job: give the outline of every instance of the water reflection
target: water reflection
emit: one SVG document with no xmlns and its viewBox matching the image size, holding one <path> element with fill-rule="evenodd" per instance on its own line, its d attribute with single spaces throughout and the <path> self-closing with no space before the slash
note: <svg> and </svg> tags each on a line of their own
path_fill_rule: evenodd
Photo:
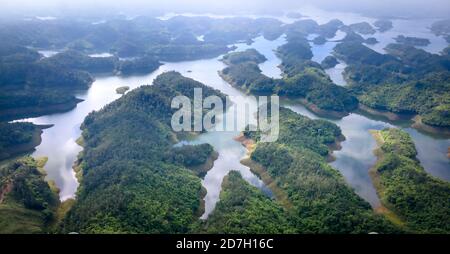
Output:
<svg viewBox="0 0 450 254">
<path fill-rule="evenodd" d="M 47 178 L 55 181 L 57 186 L 61 189 L 60 197 L 63 200 L 74 196 L 78 185 L 72 169 L 72 165 L 81 149 L 74 141 L 80 136 L 79 127 L 86 115 L 93 110 L 97 110 L 112 101 L 120 97 L 115 91 L 117 87 L 126 85 L 133 89 L 145 84 L 151 84 L 154 78 L 165 71 L 175 70 L 186 76 L 190 77 L 219 90 L 228 95 L 243 95 L 241 92 L 222 80 L 216 73 L 226 67 L 218 58 L 174 63 L 165 63 L 156 71 L 146 76 L 122 77 L 97 77 L 91 88 L 86 92 L 77 94 L 78 98 L 85 99 L 76 108 L 66 113 L 49 115 L 28 120 L 38 124 L 54 124 L 54 127 L 44 130 L 41 144 L 32 155 L 36 157 L 48 156 L 49 160 L 45 167 L 48 173 Z M 346 180 L 360 196 L 370 202 L 373 206 L 377 206 L 379 202 L 368 172 L 376 159 L 373 153 L 376 143 L 367 130 L 396 126 L 403 128 L 411 134 L 418 151 L 418 157 L 427 171 L 433 175 L 450 181 L 450 167 L 446 149 L 450 146 L 450 140 L 433 138 L 404 125 L 371 118 L 356 113 L 339 120 L 331 120 L 341 127 L 346 139 L 342 144 L 342 149 L 335 152 L 336 160 L 330 164 L 340 171 Z M 198 136 L 189 143 L 210 143 L 219 153 L 219 158 L 215 161 L 214 166 L 206 175 L 201 184 L 207 189 L 204 218 L 213 210 L 219 196 L 223 177 L 231 170 L 238 170 L 248 182 L 268 193 L 261 181 L 246 167 L 238 162 L 245 156 L 246 150 L 242 145 L 233 139 L 239 132 L 210 132 Z M 274 41 L 267 41 L 262 36 L 254 39 L 253 45 L 237 44 L 237 51 L 254 48 L 267 57 L 268 61 L 260 65 L 263 74 L 277 78 L 281 77 L 281 72 L 277 66 L 281 63 L 272 50 L 285 43 L 285 38 L 281 37 Z M 301 12 L 315 19 L 320 23 L 325 23 L 334 18 L 338 18 L 348 24 L 364 20 L 374 21 L 368 18 L 362 18 L 358 15 L 345 15 L 337 13 L 309 13 L 305 10 Z M 327 42 L 324 46 L 311 45 L 314 56 L 313 60 L 319 62 L 331 53 L 336 42 Z M 346 85 L 341 73 L 345 67 L 345 63 L 341 63 L 326 71 L 337 85 Z M 284 100 L 283 105 L 300 114 L 316 119 L 316 115 L 299 104 Z M 393 34 L 386 33 L 382 35 L 378 33 L 374 36 L 381 42 L 374 47 L 379 47 L 388 42 Z M 438 50 L 443 46 L 432 39 L 432 43 L 427 50 Z M 394 22 L 394 31 L 407 35 L 411 35 L 400 29 L 398 22 Z M 423 31 L 415 27 L 405 27 L 401 29 Z M 49 57 L 47 52 L 40 52 Z"/>
</svg>

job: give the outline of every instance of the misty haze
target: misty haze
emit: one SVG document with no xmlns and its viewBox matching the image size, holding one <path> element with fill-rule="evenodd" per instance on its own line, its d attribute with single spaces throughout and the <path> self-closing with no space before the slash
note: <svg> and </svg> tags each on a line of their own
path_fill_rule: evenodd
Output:
<svg viewBox="0 0 450 254">
<path fill-rule="evenodd" d="M 135 0 L 127 1 L 0 0 L 0 234 L 184 234 L 329 234 L 450 234 L 450 2 L 445 0 L 415 1 L 286 0 L 240 1 L 182 0 L 154 1 Z M 214 248 L 206 242 L 182 241 L 172 248 Z M 272 243 L 267 236 L 256 248 L 268 248 Z M 214 126 L 233 126 L 227 129 L 206 128 L 204 118 Z M 266 116 L 270 120 L 265 129 L 257 127 Z M 277 137 L 265 140 L 268 133 Z"/>
</svg>

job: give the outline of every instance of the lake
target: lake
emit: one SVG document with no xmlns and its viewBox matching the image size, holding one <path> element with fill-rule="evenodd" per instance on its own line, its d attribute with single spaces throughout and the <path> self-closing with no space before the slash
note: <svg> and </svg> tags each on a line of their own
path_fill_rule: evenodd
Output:
<svg viewBox="0 0 450 254">
<path fill-rule="evenodd" d="M 256 103 L 221 79 L 217 73 L 226 66 L 218 58 L 172 63 L 164 63 L 159 69 L 148 75 L 128 77 L 108 76 L 97 76 L 95 81 L 89 89 L 75 95 L 85 101 L 78 104 L 76 108 L 66 113 L 54 114 L 25 120 L 38 124 L 53 124 L 54 126 L 43 131 L 42 142 L 32 155 L 35 157 L 48 156 L 48 161 L 45 167 L 48 179 L 54 181 L 61 191 L 59 196 L 63 200 L 75 197 L 78 184 L 72 168 L 73 164 L 82 148 L 74 142 L 81 136 L 80 125 L 89 112 L 100 109 L 105 105 L 121 96 L 115 92 L 116 87 L 127 86 L 133 89 L 146 84 L 151 84 L 154 78 L 165 71 L 174 70 L 219 90 L 228 95 L 239 96 L 240 102 Z M 418 158 L 428 173 L 450 182 L 450 162 L 447 156 L 447 149 L 450 145 L 450 140 L 422 133 L 409 127 L 408 123 L 394 123 L 384 120 L 353 113 L 339 120 L 327 119 L 339 125 L 347 139 L 342 144 L 342 149 L 333 153 L 337 159 L 330 164 L 341 172 L 347 182 L 357 193 L 374 207 L 380 204 L 368 172 L 376 160 L 372 150 L 377 145 L 368 130 L 374 129 L 378 130 L 388 127 L 404 128 L 412 137 L 418 151 Z M 218 201 L 223 177 L 231 170 L 238 170 L 248 182 L 264 191 L 267 195 L 272 196 L 260 179 L 239 161 L 246 156 L 246 149 L 238 142 L 233 139 L 240 133 L 236 132 L 207 132 L 185 142 L 191 144 L 210 143 L 220 155 L 212 168 L 201 181 L 207 192 L 205 199 L 205 212 L 201 218 L 206 218 Z M 236 44 L 238 52 L 253 47 L 269 59 L 259 66 L 266 76 L 280 78 L 281 72 L 278 66 L 281 62 L 272 51 L 286 42 L 283 36 L 274 41 L 268 41 L 261 37 L 255 38 L 253 44 Z M 407 26 L 403 20 L 394 22 L 394 28 L 391 32 L 373 34 L 381 43 L 371 47 L 381 52 L 384 45 L 392 40 L 390 38 L 399 34 L 411 35 L 411 31 L 417 31 L 422 38 L 425 28 L 414 27 L 418 25 L 428 26 L 429 21 L 410 22 Z M 339 18 L 347 24 L 364 20 L 372 22 L 373 19 L 338 13 L 315 12 L 300 11 L 322 24 L 333 18 Z M 330 54 L 336 42 L 329 42 L 319 46 L 311 44 L 314 56 L 313 60 L 320 62 L 324 58 Z M 342 74 L 346 63 L 342 63 L 326 71 L 337 85 L 346 86 Z M 315 119 L 319 117 L 296 102 L 285 100 L 281 104 L 298 113 Z M 444 46 L 439 39 L 431 39 L 432 43 L 424 49 L 434 53 L 441 51 Z M 48 56 L 55 52 L 43 52 Z M 101 58 L 107 54 L 94 55 Z M 426 36 L 433 36 L 427 31 Z M 226 114 L 232 114 L 228 110 Z"/>
</svg>

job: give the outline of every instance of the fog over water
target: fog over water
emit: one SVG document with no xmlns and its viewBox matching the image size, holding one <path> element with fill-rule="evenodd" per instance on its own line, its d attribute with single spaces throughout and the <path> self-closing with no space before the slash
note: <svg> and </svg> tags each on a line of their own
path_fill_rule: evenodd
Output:
<svg viewBox="0 0 450 254">
<path fill-rule="evenodd" d="M 271 0 L 218 0 L 214 1 L 208 0 L 166 0 L 162 1 L 156 0 L 121 0 L 117 1 L 101 0 L 92 1 L 88 0 L 45 0 L 41 1 L 27 0 L 17 0 L 15 1 L 5 0 L 0 1 L 1 8 L 0 13 L 7 14 L 19 14 L 74 15 L 105 15 L 119 12 L 142 15 L 143 14 L 175 12 L 179 13 L 183 12 L 227 14 L 267 14 L 278 15 L 283 12 L 295 9 L 300 9 L 311 6 L 330 11 L 349 12 L 361 13 L 367 16 L 406 17 L 436 17 L 443 18 L 447 17 L 450 12 L 450 2 L 447 0 L 430 0 L 426 1 L 410 0 L 362 0 L 358 1 L 350 0 L 279 0 L 275 1 Z"/>
</svg>

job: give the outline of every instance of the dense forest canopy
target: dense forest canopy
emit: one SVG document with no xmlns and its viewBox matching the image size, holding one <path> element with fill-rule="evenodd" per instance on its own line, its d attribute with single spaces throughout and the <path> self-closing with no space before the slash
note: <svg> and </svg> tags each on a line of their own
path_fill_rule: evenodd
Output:
<svg viewBox="0 0 450 254">
<path fill-rule="evenodd" d="M 29 157 L 28 156 L 0 167 L 0 233 L 44 233 L 49 231 L 55 219 L 56 210 L 59 205 L 59 199 L 55 189 L 52 189 L 44 179 L 45 175 L 39 162 Z"/>
<path fill-rule="evenodd" d="M 27 152 L 31 151 L 40 141 L 41 128 L 31 123 L 21 122 L 14 123 L 0 122 L 0 160 L 6 159 L 16 155 Z"/>
<path fill-rule="evenodd" d="M 410 231 L 424 233 L 449 233 L 450 228 L 447 222 L 450 217 L 450 207 L 448 203 L 450 199 L 450 184 L 427 174 L 416 157 L 417 152 L 410 136 L 405 132 L 399 129 L 386 129 L 375 133 L 379 143 L 378 160 L 374 170 L 376 181 L 379 181 L 377 188 L 384 204 L 398 214 Z"/>
<path fill-rule="evenodd" d="M 282 23 L 276 19 L 264 18 L 259 19 L 239 18 L 216 19 L 205 17 L 194 18 L 178 16 L 165 20 L 141 16 L 131 20 L 115 18 L 99 23 L 81 19 L 65 19 L 52 21 L 34 20 L 21 20 L 1 21 L 0 37 L 9 39 L 0 43 L 0 119 L 10 120 L 70 110 L 80 101 L 74 97 L 74 91 L 82 89 L 87 89 L 93 81 L 93 74 L 102 73 L 110 73 L 122 75 L 145 74 L 154 71 L 161 65 L 160 61 L 177 61 L 198 59 L 218 56 L 231 50 L 228 45 L 240 41 L 250 41 L 258 35 L 263 35 L 273 41 L 283 33 Z M 45 59 L 37 51 L 41 49 L 59 51 L 59 53 Z M 89 54 L 110 52 L 112 57 L 90 57 Z M 199 40 L 200 35 L 203 39 Z"/>
<path fill-rule="evenodd" d="M 219 92 L 191 79 L 186 78 L 175 72 L 167 72 L 157 77 L 152 86 L 143 86 L 128 93 L 99 111 L 89 114 L 82 125 L 83 133 L 84 149 L 79 161 L 83 176 L 76 203 L 69 212 L 62 226 L 62 232 L 74 231 L 82 233 L 188 233 L 202 212 L 200 204 L 204 194 L 197 172 L 189 167 L 204 163 L 213 150 L 210 145 L 195 147 L 188 146 L 179 148 L 172 146 L 179 140 L 170 127 L 170 120 L 174 111 L 171 107 L 171 99 L 176 95 L 183 95 L 193 98 L 195 88 L 203 88 L 203 96 L 215 95 L 224 96 Z"/>
<path fill-rule="evenodd" d="M 290 223 L 298 233 L 365 233 L 374 232 L 387 233 L 398 232 L 398 229 L 379 215 L 375 215 L 369 204 L 363 200 L 345 183 L 341 174 L 336 170 L 327 164 L 325 159 L 329 152 L 328 146 L 340 138 L 341 130 L 335 125 L 327 121 L 319 120 L 312 120 L 306 117 L 299 115 L 288 109 L 282 108 L 280 112 L 280 136 L 277 142 L 271 143 L 256 143 L 256 148 L 251 154 L 251 159 L 263 167 L 279 189 L 287 195 L 288 203 L 292 204 L 285 209 Z M 246 136 L 257 141 L 259 137 L 258 133 L 246 132 Z"/>
<path fill-rule="evenodd" d="M 280 136 L 275 143 L 261 143 L 259 132 L 245 131 L 240 138 L 249 143 L 248 156 L 242 162 L 268 186 L 275 195 L 270 197 L 244 179 L 238 171 L 232 171 L 223 179 L 220 199 L 207 220 L 201 220 L 206 192 L 201 181 L 219 155 L 210 144 L 180 145 L 180 141 L 192 137 L 194 133 L 174 132 L 171 127 L 171 117 L 176 110 L 171 107 L 171 101 L 177 94 L 193 98 L 195 88 L 202 88 L 203 96 L 216 95 L 225 101 L 225 94 L 172 70 L 161 74 L 152 83 L 129 91 L 128 85 L 117 88 L 120 98 L 86 116 L 81 126 L 83 136 L 77 141 L 83 148 L 74 166 L 80 183 L 75 199 L 61 204 L 54 183 L 46 181 L 43 169 L 46 159 L 13 158 L 30 152 L 39 144 L 43 126 L 11 121 L 71 110 L 81 101 L 74 94 L 88 89 L 98 76 L 105 75 L 127 76 L 151 73 L 166 63 L 219 57 L 226 67 L 218 73 L 226 82 L 250 95 L 280 95 L 301 103 L 317 114 L 341 118 L 357 110 L 366 108 L 418 116 L 419 122 L 448 130 L 450 123 L 450 46 L 437 55 L 418 48 L 431 44 L 428 38 L 399 35 L 385 49 L 385 55 L 368 47 L 378 43 L 375 33 L 393 30 L 393 22 L 387 19 L 346 24 L 336 18 L 319 23 L 298 13 L 286 15 L 297 21 L 286 24 L 275 18 L 176 16 L 166 19 L 144 16 L 129 18 L 114 16 L 101 21 L 81 18 L 63 18 L 44 20 L 37 18 L 0 20 L 0 38 L 9 38 L 0 42 L 0 233 L 328 233 L 448 233 L 450 187 L 448 183 L 427 175 L 417 158 L 417 151 L 409 135 L 398 129 L 383 130 L 375 134 L 379 141 L 378 162 L 373 168 L 374 183 L 384 207 L 395 214 L 397 221 L 376 211 L 349 186 L 339 172 L 328 163 L 333 157 L 333 149 L 344 139 L 343 132 L 335 123 L 325 120 L 313 120 L 285 108 L 280 109 Z M 237 43 L 251 44 L 259 35 L 268 40 L 275 40 L 284 34 L 287 42 L 274 51 L 281 61 L 281 78 L 272 78 L 264 75 L 259 66 L 269 59 L 254 49 L 231 52 Z M 341 62 L 346 64 L 345 75 L 348 86 L 337 86 L 326 72 Z M 313 46 L 336 43 L 333 54 L 325 57 L 321 63 L 313 61 Z M 433 22 L 429 30 L 450 42 L 450 20 Z M 345 32 L 344 38 L 334 39 L 339 32 Z M 54 55 L 44 56 L 42 51 L 54 51 Z"/>
<path fill-rule="evenodd" d="M 220 72 L 221 75 L 225 80 L 251 94 L 276 94 L 296 98 L 304 98 L 310 103 L 322 110 L 334 111 L 342 113 L 349 112 L 357 107 L 358 102 L 356 98 L 349 94 L 345 88 L 335 85 L 325 73 L 321 66 L 317 63 L 310 61 L 312 54 L 308 43 L 301 37 L 302 47 L 298 47 L 298 41 L 291 43 L 288 36 L 288 43 L 282 46 L 278 49 L 278 53 L 282 61 L 282 67 L 286 75 L 281 79 L 270 78 L 261 73 L 258 64 L 266 60 L 256 50 L 251 49 L 241 52 L 235 52 L 224 55 L 223 60 L 229 66 Z"/>
<path fill-rule="evenodd" d="M 336 56 L 346 62 L 348 66 L 345 71 L 347 77 L 350 82 L 350 88 L 358 97 L 361 103 L 372 108 L 391 111 L 398 113 L 405 113 L 420 114 L 424 123 L 434 126 L 448 128 L 450 123 L 450 58 L 446 55 L 432 54 L 407 44 L 389 44 L 386 48 L 387 54 L 381 54 L 357 42 L 345 42 L 337 45 L 334 50 Z"/>
</svg>

